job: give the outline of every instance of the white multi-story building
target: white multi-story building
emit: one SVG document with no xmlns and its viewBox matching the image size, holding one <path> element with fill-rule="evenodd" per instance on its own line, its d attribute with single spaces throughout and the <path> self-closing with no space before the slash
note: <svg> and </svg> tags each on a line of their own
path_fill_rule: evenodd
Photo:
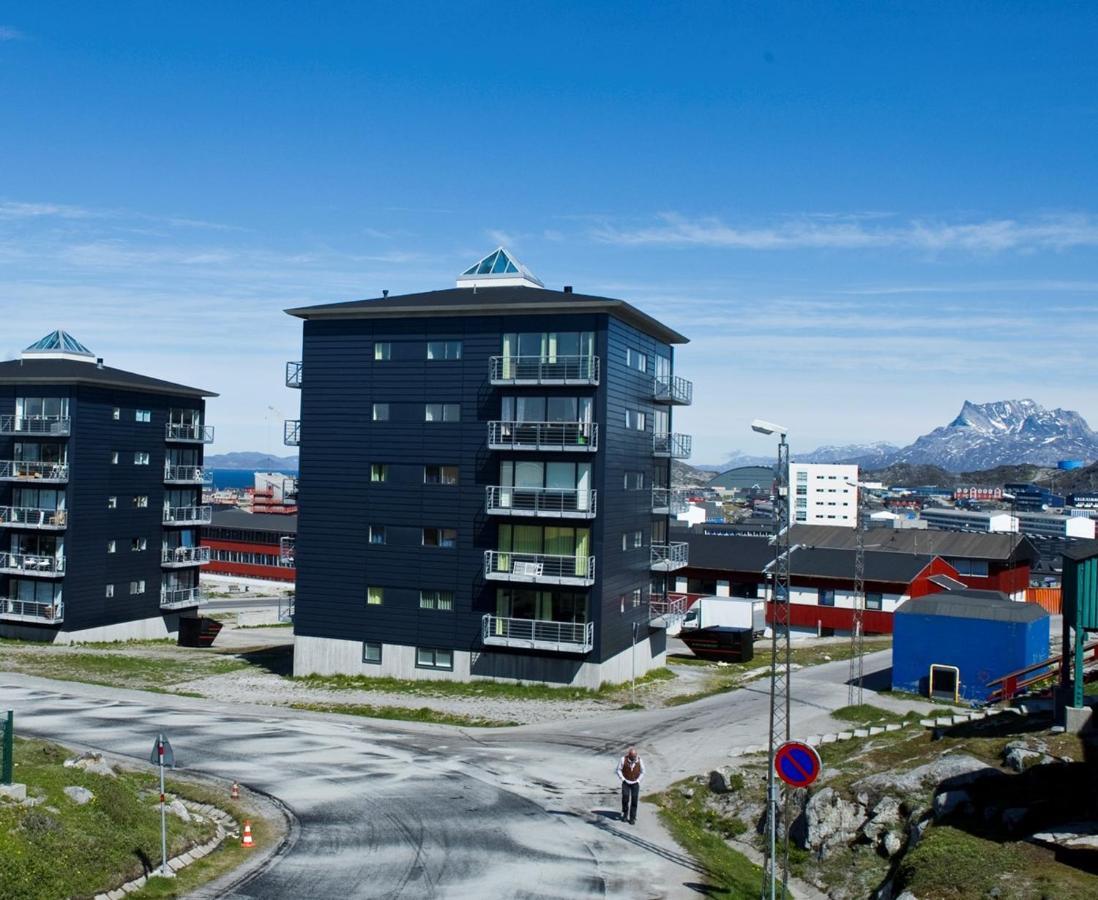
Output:
<svg viewBox="0 0 1098 900">
<path fill-rule="evenodd" d="M 1011 533 L 1019 531 L 1018 518 L 1008 511 L 992 510 L 968 511 L 949 508 L 936 508 L 928 507 L 921 512 L 920 516 L 931 528 L 955 531 L 990 532 L 1002 532 Z"/>
<path fill-rule="evenodd" d="M 789 468 L 789 475 L 791 495 L 790 510 L 791 524 L 835 525 L 855 528 L 858 522 L 858 465 L 806 464 L 792 462 Z"/>
</svg>

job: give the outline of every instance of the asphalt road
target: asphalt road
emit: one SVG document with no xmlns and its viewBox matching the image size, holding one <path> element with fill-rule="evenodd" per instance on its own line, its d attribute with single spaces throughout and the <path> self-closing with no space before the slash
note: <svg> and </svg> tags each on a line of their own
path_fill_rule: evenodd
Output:
<svg viewBox="0 0 1098 900">
<path fill-rule="evenodd" d="M 584 898 L 602 896 L 629 898 L 697 897 L 703 877 L 691 860 L 663 832 L 649 808 L 643 807 L 636 827 L 617 822 L 619 795 L 612 768 L 626 745 L 636 742 L 649 769 L 642 794 L 727 762 L 737 750 L 765 744 L 768 718 L 767 682 L 677 708 L 617 713 L 552 725 L 470 730 L 246 706 L 212 708 L 202 700 L 51 681 L 9 673 L 0 675 L 0 704 L 14 708 L 19 732 L 71 742 L 145 760 L 156 732 L 167 733 L 182 767 L 240 782 L 278 797 L 299 820 L 296 841 L 277 862 L 225 896 L 239 900 L 331 900 L 335 898 Z M 793 733 L 801 736 L 828 728 L 828 711 L 847 704 L 847 662 L 824 665 L 794 674 Z M 889 650 L 866 657 L 867 674 L 888 666 Z"/>
</svg>

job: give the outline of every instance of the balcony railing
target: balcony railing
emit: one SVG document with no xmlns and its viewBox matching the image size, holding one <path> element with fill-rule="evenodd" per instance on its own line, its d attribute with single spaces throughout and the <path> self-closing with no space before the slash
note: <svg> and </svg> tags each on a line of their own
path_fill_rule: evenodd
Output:
<svg viewBox="0 0 1098 900">
<path fill-rule="evenodd" d="M 692 446 L 692 436 L 674 433 L 655 433 L 653 437 L 653 456 L 658 457 L 677 459 L 687 459 L 691 456 Z"/>
<path fill-rule="evenodd" d="M 683 568 L 688 564 L 689 552 L 689 545 L 685 542 L 672 542 L 670 543 L 652 543 L 651 548 L 651 570 L 659 572 L 669 572 Z"/>
<path fill-rule="evenodd" d="M 7 527 L 50 530 L 61 530 L 67 527 L 67 511 L 63 509 L 49 508 L 17 507 L 0 507 L 0 527 Z"/>
<path fill-rule="evenodd" d="M 65 557 L 61 555 L 43 555 L 12 553 L 0 553 L 0 572 L 11 574 L 47 577 L 59 577 L 64 575 L 65 569 Z"/>
<path fill-rule="evenodd" d="M 485 489 L 487 493 L 486 512 L 492 515 L 590 519 L 596 515 L 596 490 L 534 488 L 505 486 L 490 486 Z"/>
<path fill-rule="evenodd" d="M 280 565 L 291 567 L 295 565 L 295 554 L 296 536 L 281 536 L 279 540 L 279 561 Z"/>
<path fill-rule="evenodd" d="M 181 466 L 169 464 L 165 466 L 164 481 L 170 484 L 212 484 L 212 471 L 199 466 Z"/>
<path fill-rule="evenodd" d="M 211 444 L 214 440 L 214 427 L 205 425 L 193 424 L 170 423 L 166 424 L 166 441 Z"/>
<path fill-rule="evenodd" d="M 0 465 L 0 480 L 11 481 L 37 481 L 55 483 L 64 483 L 68 481 L 69 475 L 68 463 L 15 460 L 1 460 Z"/>
<path fill-rule="evenodd" d="M 488 423 L 489 428 L 488 445 L 490 449 L 580 452 L 595 452 L 598 448 L 598 424 L 588 422 L 539 422 L 493 421 Z"/>
<path fill-rule="evenodd" d="M 284 420 L 284 445 L 289 446 L 300 446 L 300 428 L 301 424 L 300 420 Z"/>
<path fill-rule="evenodd" d="M 26 601 L 6 598 L 0 600 L 0 620 L 15 621 L 48 624 L 56 624 L 63 621 L 64 613 L 64 604 L 61 600 L 51 603 Z"/>
<path fill-rule="evenodd" d="M 595 558 L 591 556 L 568 556 L 502 551 L 485 551 L 484 566 L 484 576 L 486 580 L 585 586 L 593 585 L 595 577 Z"/>
<path fill-rule="evenodd" d="M 290 388 L 300 389 L 302 386 L 302 375 L 303 363 L 299 361 L 286 362 L 285 385 Z"/>
<path fill-rule="evenodd" d="M 210 560 L 210 548 L 206 546 L 190 546 L 186 547 L 162 547 L 162 565 L 166 567 L 183 567 L 207 564 Z"/>
<path fill-rule="evenodd" d="M 37 435 L 62 436 L 70 434 L 71 424 L 70 418 L 66 416 L 28 416 L 6 415 L 0 417 L 0 434 L 9 435 Z"/>
<path fill-rule="evenodd" d="M 278 617 L 280 622 L 293 622 L 295 613 L 295 595 L 292 594 L 288 596 L 280 598 L 278 602 Z"/>
<path fill-rule="evenodd" d="M 212 520 L 212 507 L 206 506 L 183 506 L 181 507 L 164 507 L 162 524 L 172 526 L 183 526 L 209 524 Z"/>
<path fill-rule="evenodd" d="M 692 381 L 676 376 L 656 376 L 653 380 L 653 390 L 652 397 L 655 402 L 676 405 L 690 405 L 692 401 Z"/>
<path fill-rule="evenodd" d="M 668 636 L 674 636 L 680 633 L 689 603 L 689 597 L 685 594 L 668 594 L 664 596 L 653 594 L 649 604 L 649 625 L 654 628 L 660 628 L 665 630 Z"/>
<path fill-rule="evenodd" d="M 686 494 L 680 490 L 661 487 L 652 487 L 652 513 L 658 515 L 676 515 L 686 511 L 689 505 Z"/>
<path fill-rule="evenodd" d="M 206 599 L 200 587 L 196 586 L 190 588 L 172 589 L 162 587 L 160 597 L 160 608 L 170 610 L 197 606 L 203 604 Z"/>
<path fill-rule="evenodd" d="M 598 356 L 547 356 L 532 356 L 494 356 L 490 358 L 490 380 L 493 385 L 599 385 L 600 362 Z"/>
<path fill-rule="evenodd" d="M 482 620 L 482 644 L 490 646 L 501 646 L 569 653 L 587 654 L 594 648 L 594 622 L 579 623 L 511 618 L 485 615 Z"/>
</svg>

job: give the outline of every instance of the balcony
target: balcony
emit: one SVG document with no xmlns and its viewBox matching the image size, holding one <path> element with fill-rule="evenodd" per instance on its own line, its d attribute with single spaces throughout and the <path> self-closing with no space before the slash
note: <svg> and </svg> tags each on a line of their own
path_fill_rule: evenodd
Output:
<svg viewBox="0 0 1098 900">
<path fill-rule="evenodd" d="M 528 583 L 586 586 L 593 585 L 595 577 L 595 557 L 567 556 L 501 551 L 485 551 L 484 576 L 486 580 Z"/>
<path fill-rule="evenodd" d="M 206 599 L 200 587 L 195 586 L 190 588 L 175 589 L 161 588 L 160 601 L 160 608 L 166 610 L 173 610 L 197 606 L 203 604 Z"/>
<path fill-rule="evenodd" d="M 162 547 L 162 566 L 169 568 L 180 568 L 206 564 L 210 562 L 210 548 L 206 546 L 192 546 L 188 547 Z"/>
<path fill-rule="evenodd" d="M 653 387 L 652 398 L 654 402 L 672 405 L 690 405 L 692 401 L 692 381 L 676 376 L 656 376 L 653 380 Z"/>
<path fill-rule="evenodd" d="M 17 507 L 0 507 L 0 527 L 43 530 L 64 530 L 67 525 L 67 511 L 63 509 L 49 508 Z"/>
<path fill-rule="evenodd" d="M 169 526 L 188 526 L 209 524 L 212 520 L 212 507 L 206 506 L 184 506 L 180 507 L 164 507 L 162 520 L 162 524 Z"/>
<path fill-rule="evenodd" d="M 656 515 L 676 515 L 686 511 L 689 505 L 685 493 L 681 491 L 663 487 L 652 487 L 652 513 Z"/>
<path fill-rule="evenodd" d="M 659 595 L 653 594 L 649 603 L 649 625 L 654 628 L 666 629 L 670 636 L 677 634 L 685 617 L 689 603 L 689 597 L 685 594 L 672 593 L 665 595 Z"/>
<path fill-rule="evenodd" d="M 490 384 L 501 386 L 542 385 L 599 385 L 600 362 L 598 356 L 494 356 L 490 358 Z"/>
<path fill-rule="evenodd" d="M 60 601 L 53 603 L 46 603 L 26 601 L 5 598 L 0 600 L 0 620 L 45 624 L 57 624 L 63 622 L 64 604 Z"/>
<path fill-rule="evenodd" d="M 300 446 L 300 420 L 284 420 L 284 445 L 289 446 Z"/>
<path fill-rule="evenodd" d="M 299 361 L 295 362 L 286 362 L 285 384 L 287 388 L 301 389 L 302 385 L 302 375 L 303 363 Z"/>
<path fill-rule="evenodd" d="M 51 578 L 63 576 L 65 571 L 65 559 L 63 555 L 42 555 L 11 553 L 0 553 L 0 572 L 18 575 Z"/>
<path fill-rule="evenodd" d="M 490 515 L 544 517 L 548 518 L 591 519 L 596 515 L 596 491 L 575 489 L 571 490 L 504 486 L 490 486 L 485 489 L 487 493 L 486 512 Z"/>
<path fill-rule="evenodd" d="M 164 482 L 168 484 L 196 484 L 207 485 L 212 483 L 212 472 L 200 466 L 174 466 L 169 464 L 165 466 Z"/>
<path fill-rule="evenodd" d="M 213 443 L 214 439 L 214 427 L 194 424 L 167 423 L 165 441 L 208 444 Z"/>
<path fill-rule="evenodd" d="M 687 459 L 691 456 L 692 446 L 692 436 L 674 433 L 654 433 L 653 438 L 653 457 L 680 459 Z"/>
<path fill-rule="evenodd" d="M 558 452 L 595 452 L 598 448 L 598 425 L 590 422 L 535 422 L 493 421 L 488 423 L 489 430 L 488 445 L 491 450 L 522 450 Z"/>
<path fill-rule="evenodd" d="M 670 543 L 653 543 L 650 548 L 651 552 L 651 570 L 655 572 L 669 572 L 678 570 L 688 565 L 689 547 L 686 542 L 672 542 Z"/>
<path fill-rule="evenodd" d="M 485 614 L 482 619 L 482 643 L 487 646 L 499 646 L 567 653 L 587 654 L 593 649 L 594 622 L 580 623 L 498 617 Z"/>
<path fill-rule="evenodd" d="M 71 424 L 70 418 L 66 416 L 25 416 L 7 415 L 0 417 L 0 435 L 24 435 L 65 436 L 70 434 Z"/>
<path fill-rule="evenodd" d="M 31 481 L 45 483 L 66 483 L 69 478 L 69 468 L 67 463 L 14 460 L 1 460 L 0 465 L 0 481 Z"/>
</svg>

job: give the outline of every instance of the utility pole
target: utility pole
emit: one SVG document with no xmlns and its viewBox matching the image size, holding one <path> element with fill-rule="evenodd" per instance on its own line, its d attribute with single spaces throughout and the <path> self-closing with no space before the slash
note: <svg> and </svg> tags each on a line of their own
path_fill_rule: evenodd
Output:
<svg viewBox="0 0 1098 900">
<path fill-rule="evenodd" d="M 857 492 L 856 507 L 857 511 L 854 580 L 854 592 L 851 627 L 851 640 L 848 685 L 848 705 L 861 705 L 863 701 L 864 651 L 864 613 L 866 604 L 865 595 L 865 516 L 863 508 L 863 492 L 860 482 L 853 485 Z"/>
</svg>

